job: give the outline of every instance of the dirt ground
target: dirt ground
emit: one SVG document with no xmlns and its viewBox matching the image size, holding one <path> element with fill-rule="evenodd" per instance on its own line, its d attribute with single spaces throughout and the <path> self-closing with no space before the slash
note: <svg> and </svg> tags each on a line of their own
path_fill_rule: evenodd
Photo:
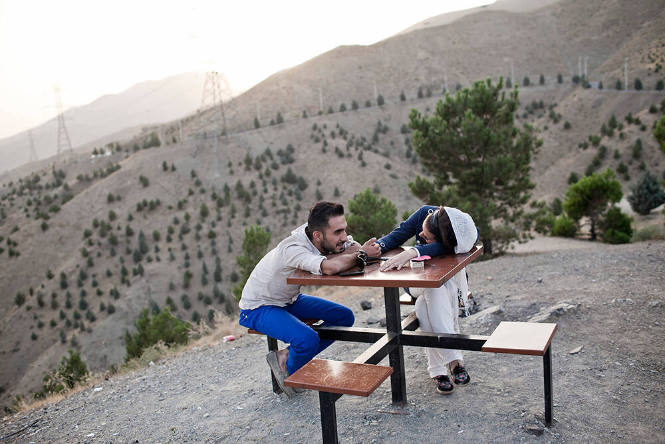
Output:
<svg viewBox="0 0 665 444">
<path fill-rule="evenodd" d="M 490 334 L 501 320 L 525 321 L 540 313 L 559 326 L 552 344 L 553 356 L 554 423 L 550 429 L 543 426 L 542 358 L 466 351 L 465 360 L 472 382 L 446 397 L 437 394 L 427 374 L 424 352 L 416 348 L 405 348 L 408 406 L 403 409 L 392 408 L 388 381 L 367 398 L 345 396 L 337 401 L 337 417 L 341 443 L 406 442 L 665 442 L 665 354 L 660 343 L 665 335 L 665 242 L 646 242 L 616 246 L 580 241 L 554 244 L 561 249 L 545 251 L 548 239 L 521 252 L 469 266 L 470 285 L 482 312 L 461 321 L 464 333 Z M 0 425 L 0 442 L 317 442 L 321 437 L 317 392 L 307 391 L 291 399 L 271 393 L 268 369 L 265 363 L 266 341 L 260 336 L 244 335 L 236 341 L 195 349 L 129 374 L 114 377 L 56 403 L 4 419 Z M 333 291 L 307 288 L 311 293 L 324 295 L 354 308 L 357 326 L 366 326 L 369 318 L 381 317 L 383 306 L 381 290 L 340 288 Z M 337 342 L 319 356 L 326 359 L 351 360 L 365 349 L 364 345 Z M 371 300 L 373 308 L 363 312 L 359 301 Z M 565 302 L 549 316 L 548 309 Z M 413 307 L 402 307 L 405 315 Z"/>
</svg>

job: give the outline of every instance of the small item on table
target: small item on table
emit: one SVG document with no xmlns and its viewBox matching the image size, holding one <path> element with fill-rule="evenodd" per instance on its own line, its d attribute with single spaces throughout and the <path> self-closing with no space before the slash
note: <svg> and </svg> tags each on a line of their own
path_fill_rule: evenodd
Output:
<svg viewBox="0 0 665 444">
<path fill-rule="evenodd" d="M 424 267 L 424 261 L 427 260 L 431 259 L 431 257 L 427 255 L 422 255 L 424 256 L 419 256 L 415 258 L 410 260 L 410 265 L 411 269 L 423 269 Z"/>
<path fill-rule="evenodd" d="M 357 270 L 355 271 L 350 271 L 342 272 L 337 275 L 341 276 L 351 276 L 362 275 L 364 274 L 364 270 Z"/>
</svg>

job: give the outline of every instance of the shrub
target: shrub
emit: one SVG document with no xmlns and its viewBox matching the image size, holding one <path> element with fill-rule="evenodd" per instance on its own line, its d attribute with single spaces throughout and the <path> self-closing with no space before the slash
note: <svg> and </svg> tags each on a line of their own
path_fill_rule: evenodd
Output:
<svg viewBox="0 0 665 444">
<path fill-rule="evenodd" d="M 567 181 L 569 185 L 575 184 L 575 183 L 579 181 L 579 177 L 577 173 L 575 172 L 571 172 L 569 176 Z"/>
<path fill-rule="evenodd" d="M 133 335 L 127 331 L 125 335 L 126 353 L 126 361 L 136 357 L 140 357 L 144 349 L 153 345 L 160 341 L 169 346 L 176 344 L 186 344 L 188 341 L 188 336 L 191 326 L 186 322 L 178 319 L 172 315 L 168 307 L 151 317 L 150 316 L 150 309 L 144 308 L 139 317 L 134 323 L 137 330 Z"/>
<path fill-rule="evenodd" d="M 60 393 L 68 389 L 72 389 L 76 384 L 83 383 L 87 378 L 89 373 L 86 365 L 80 356 L 79 352 L 70 349 L 67 356 L 63 357 L 59 367 L 56 371 L 47 374 L 43 380 L 42 390 L 34 394 L 35 398 L 43 398 L 50 394 L 56 393 Z M 63 336 L 62 330 L 60 335 Z"/>
<path fill-rule="evenodd" d="M 650 225 L 634 232 L 631 241 L 636 242 L 652 240 L 665 240 L 665 227 L 661 225 Z"/>
<path fill-rule="evenodd" d="M 603 229 L 602 238 L 604 242 L 613 244 L 626 243 L 630 242 L 633 231 L 631 225 L 632 219 L 621 211 L 618 207 L 612 207 L 607 212 L 604 218 L 600 221 L 599 225 L 602 231 Z"/>
<path fill-rule="evenodd" d="M 577 229 L 576 225 L 574 220 L 565 215 L 559 215 L 555 220 L 551 231 L 553 236 L 566 237 L 574 237 L 576 233 Z"/>
<path fill-rule="evenodd" d="M 149 185 L 149 180 L 146 176 L 140 175 L 139 178 L 139 180 L 142 186 L 144 187 L 148 187 Z"/>
</svg>

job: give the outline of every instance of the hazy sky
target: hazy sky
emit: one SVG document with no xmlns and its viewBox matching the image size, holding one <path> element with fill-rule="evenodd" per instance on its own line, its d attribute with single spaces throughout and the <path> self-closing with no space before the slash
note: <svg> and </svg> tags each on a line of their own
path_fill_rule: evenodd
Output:
<svg viewBox="0 0 665 444">
<path fill-rule="evenodd" d="M 235 91 L 247 89 L 275 72 L 298 64 L 340 45 L 358 44 L 369 45 L 388 37 L 422 20 L 447 12 L 493 3 L 493 0 L 338 0 L 334 1 L 298 0 L 192 0 L 188 1 L 152 0 L 0 0 L 0 139 L 39 124 L 55 115 L 53 85 L 60 85 L 64 108 L 89 103 L 102 95 L 116 93 L 142 81 L 160 79 L 183 72 L 216 70 L 226 75 Z"/>
</svg>

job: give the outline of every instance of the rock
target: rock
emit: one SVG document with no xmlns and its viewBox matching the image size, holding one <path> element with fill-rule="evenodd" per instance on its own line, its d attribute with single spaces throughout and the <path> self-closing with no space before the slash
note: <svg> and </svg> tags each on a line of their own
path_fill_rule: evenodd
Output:
<svg viewBox="0 0 665 444">
<path fill-rule="evenodd" d="M 379 321 L 380 326 L 385 327 L 386 325 L 386 318 L 384 317 L 385 318 L 381 318 Z"/>
<path fill-rule="evenodd" d="M 658 300 L 657 300 L 649 303 L 649 307 L 656 308 L 654 307 L 658 307 L 662 305 L 662 301 Z"/>
<path fill-rule="evenodd" d="M 568 312 L 576 310 L 578 306 L 577 304 L 573 305 L 566 302 L 560 302 L 550 307 L 547 307 L 542 309 L 535 315 L 528 319 L 528 322 L 543 322 L 547 320 L 553 316 L 559 316 Z"/>
<path fill-rule="evenodd" d="M 570 354 L 576 354 L 580 352 L 583 348 L 583 345 L 581 345 L 573 349 L 568 352 Z"/>
<path fill-rule="evenodd" d="M 471 322 L 483 322 L 489 315 L 499 314 L 503 313 L 503 308 L 499 305 L 495 305 L 466 317 L 466 321 Z"/>
<path fill-rule="evenodd" d="M 543 434 L 544 430 L 543 428 L 537 425 L 529 424 L 525 426 L 525 430 L 526 432 L 536 436 L 539 436 Z"/>
<path fill-rule="evenodd" d="M 537 283 L 543 283 L 543 278 L 538 278 L 537 281 Z"/>
<path fill-rule="evenodd" d="M 362 310 L 368 310 L 372 308 L 372 304 L 371 302 L 366 300 L 362 300 L 360 303 Z"/>
<path fill-rule="evenodd" d="M 379 318 L 372 316 L 371 316 L 366 320 L 367 324 L 374 324 L 379 323 Z"/>
<path fill-rule="evenodd" d="M 613 305 L 615 303 L 621 303 L 632 304 L 635 302 L 630 298 L 616 298 L 612 300 Z"/>
</svg>

